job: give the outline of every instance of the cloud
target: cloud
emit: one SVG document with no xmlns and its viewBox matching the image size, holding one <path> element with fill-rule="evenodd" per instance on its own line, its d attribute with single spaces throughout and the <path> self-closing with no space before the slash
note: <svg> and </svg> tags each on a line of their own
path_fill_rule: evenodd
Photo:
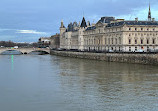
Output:
<svg viewBox="0 0 158 111">
<path fill-rule="evenodd" d="M 49 33 L 43 32 L 39 32 L 35 30 L 17 30 L 16 34 L 17 33 L 24 34 L 34 34 L 43 35 L 47 35 Z"/>
<path fill-rule="evenodd" d="M 0 32 L 7 31 L 12 31 L 16 29 L 10 29 L 0 28 Z"/>
</svg>

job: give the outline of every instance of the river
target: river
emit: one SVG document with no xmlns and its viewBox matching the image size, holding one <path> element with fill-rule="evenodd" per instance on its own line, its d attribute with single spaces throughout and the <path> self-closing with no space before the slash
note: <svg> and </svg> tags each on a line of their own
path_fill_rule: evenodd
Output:
<svg viewBox="0 0 158 111">
<path fill-rule="evenodd" d="M 136 64 L 116 63 L 110 63 L 102 61 L 89 60 L 81 59 L 69 58 L 47 55 L 0 55 L 0 111 L 158 111 L 158 70 L 157 66 L 141 65 Z"/>
</svg>

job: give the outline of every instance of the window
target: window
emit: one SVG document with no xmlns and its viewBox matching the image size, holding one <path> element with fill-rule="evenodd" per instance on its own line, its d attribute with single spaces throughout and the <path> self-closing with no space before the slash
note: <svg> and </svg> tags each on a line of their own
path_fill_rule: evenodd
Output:
<svg viewBox="0 0 158 111">
<path fill-rule="evenodd" d="M 143 31 L 143 28 L 140 29 Z"/>
<path fill-rule="evenodd" d="M 131 51 L 131 47 L 129 47 L 129 51 Z"/>
<path fill-rule="evenodd" d="M 149 46 L 147 46 L 147 51 L 149 51 Z"/>
<path fill-rule="evenodd" d="M 131 39 L 129 39 L 129 44 L 131 44 Z"/>
<path fill-rule="evenodd" d="M 131 28 L 128 29 L 131 30 Z"/>
<path fill-rule="evenodd" d="M 110 44 L 110 38 L 108 38 L 108 44 Z"/>
<path fill-rule="evenodd" d="M 115 39 L 115 43 L 117 44 L 117 39 Z"/>
<path fill-rule="evenodd" d="M 155 44 L 155 39 L 153 39 L 153 44 Z"/>
<path fill-rule="evenodd" d="M 143 39 L 141 39 L 141 44 L 143 44 Z"/>
<path fill-rule="evenodd" d="M 137 28 L 134 29 L 137 30 Z"/>
<path fill-rule="evenodd" d="M 149 44 L 149 39 L 147 39 L 147 44 Z"/>
<path fill-rule="evenodd" d="M 137 44 L 137 39 L 135 39 L 135 44 Z"/>
<path fill-rule="evenodd" d="M 121 38 L 119 38 L 119 44 L 121 44 Z"/>
<path fill-rule="evenodd" d="M 135 51 L 137 51 L 137 47 L 135 47 Z"/>
<path fill-rule="evenodd" d="M 111 40 L 113 45 L 113 38 Z"/>
</svg>

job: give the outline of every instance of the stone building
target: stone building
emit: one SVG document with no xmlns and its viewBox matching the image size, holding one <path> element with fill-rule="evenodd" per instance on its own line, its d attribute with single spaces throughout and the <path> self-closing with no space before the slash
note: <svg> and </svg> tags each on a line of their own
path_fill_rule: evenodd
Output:
<svg viewBox="0 0 158 111">
<path fill-rule="evenodd" d="M 58 49 L 60 46 L 60 34 L 57 34 L 50 37 L 50 48 L 53 49 Z"/>
<path fill-rule="evenodd" d="M 50 37 L 41 37 L 40 39 L 39 37 L 38 43 L 40 48 L 43 48 L 51 46 L 50 45 Z"/>
<path fill-rule="evenodd" d="M 81 25 L 76 23 L 75 21 L 73 24 L 71 22 L 66 29 L 65 26 L 64 28 L 63 21 L 61 22 L 60 33 L 60 48 L 71 50 L 92 51 L 115 51 L 120 52 L 118 51 L 129 52 L 141 52 L 154 51 L 158 50 L 158 21 L 155 21 L 155 19 L 151 17 L 151 14 L 150 7 L 149 5 L 148 21 L 144 21 L 138 20 L 138 18 L 132 21 L 121 19 L 116 19 L 113 17 L 103 17 L 95 24 L 90 25 L 89 21 L 86 23 L 84 16 Z"/>
</svg>

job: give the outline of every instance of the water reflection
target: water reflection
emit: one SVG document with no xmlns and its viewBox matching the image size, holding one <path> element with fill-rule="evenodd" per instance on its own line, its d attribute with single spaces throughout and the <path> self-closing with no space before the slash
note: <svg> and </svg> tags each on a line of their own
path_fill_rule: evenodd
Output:
<svg viewBox="0 0 158 111">
<path fill-rule="evenodd" d="M 11 68 L 13 72 L 14 69 L 14 55 L 11 55 Z"/>
<path fill-rule="evenodd" d="M 91 110 L 91 108 L 99 108 L 97 107 L 102 106 L 103 107 L 99 110 L 106 108 L 105 107 L 110 110 L 114 110 L 121 111 L 125 109 L 129 111 L 132 110 L 136 110 L 140 109 L 140 111 L 143 109 L 148 109 L 152 110 L 152 106 L 155 110 L 156 106 L 156 98 L 158 98 L 158 71 L 157 67 L 153 66 L 143 65 L 132 64 L 118 63 L 109 63 L 100 61 L 96 61 L 76 59 L 68 58 L 63 58 L 65 59 L 60 59 L 56 62 L 59 62 L 60 67 L 61 71 L 61 80 L 63 88 L 63 90 L 70 89 L 64 93 L 69 93 L 69 96 L 74 96 L 74 97 L 78 96 L 77 100 L 89 105 L 90 106 L 85 106 L 86 111 L 87 110 Z M 93 106 L 92 106 L 87 103 L 93 103 Z M 150 101 L 151 100 L 153 101 L 152 105 Z M 73 102 L 75 102 L 76 98 Z"/>
<path fill-rule="evenodd" d="M 6 56 L 0 55 L 0 93 L 0 111 L 62 111 L 157 111 L 158 106 L 157 102 L 158 94 L 158 71 L 157 67 L 153 66 L 131 64 L 117 63 L 109 63 L 101 61 L 68 58 L 46 55 L 42 56 L 38 55 L 28 55 L 16 56 L 18 55 Z M 10 65 L 12 64 L 12 70 Z"/>
<path fill-rule="evenodd" d="M 21 55 L 22 53 L 22 52 L 15 50 L 8 50 L 3 52 L 2 51 L 1 55 Z"/>
</svg>

